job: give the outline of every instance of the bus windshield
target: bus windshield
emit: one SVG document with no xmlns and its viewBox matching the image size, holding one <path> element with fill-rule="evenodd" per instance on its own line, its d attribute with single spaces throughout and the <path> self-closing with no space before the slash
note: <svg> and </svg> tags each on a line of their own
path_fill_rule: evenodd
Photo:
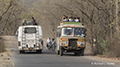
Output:
<svg viewBox="0 0 120 67">
<path fill-rule="evenodd" d="M 74 28 L 74 36 L 78 36 L 83 37 L 85 36 L 84 28 Z"/>
<path fill-rule="evenodd" d="M 73 36 L 73 28 L 69 27 L 65 27 L 67 28 L 62 28 L 62 36 Z"/>
<path fill-rule="evenodd" d="M 26 27 L 24 33 L 36 33 L 36 28 L 32 28 L 34 27 L 30 28 L 28 27 L 27 29 Z"/>
<path fill-rule="evenodd" d="M 75 28 L 71 27 L 65 27 L 67 28 L 62 28 L 62 36 L 71 36 L 80 37 L 84 37 L 85 35 L 85 33 L 84 28 L 77 28 L 73 27 Z"/>
</svg>

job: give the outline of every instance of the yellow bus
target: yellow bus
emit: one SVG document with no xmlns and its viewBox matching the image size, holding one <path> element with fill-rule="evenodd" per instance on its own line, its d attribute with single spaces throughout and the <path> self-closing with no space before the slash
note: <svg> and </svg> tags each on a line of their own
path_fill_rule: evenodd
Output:
<svg viewBox="0 0 120 67">
<path fill-rule="evenodd" d="M 69 52 L 74 52 L 75 55 L 78 55 L 83 56 L 84 55 L 84 51 L 86 46 L 85 34 L 86 28 L 85 30 L 85 26 L 81 25 L 83 24 L 79 22 L 63 22 L 60 24 L 61 25 L 57 27 L 57 31 L 56 44 L 57 45 L 56 48 L 56 53 L 61 56 L 63 56 L 64 53 Z"/>
</svg>

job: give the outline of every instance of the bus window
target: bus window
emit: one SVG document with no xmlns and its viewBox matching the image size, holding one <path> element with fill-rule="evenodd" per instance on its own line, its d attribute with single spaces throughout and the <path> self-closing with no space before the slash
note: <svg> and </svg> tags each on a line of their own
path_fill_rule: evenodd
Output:
<svg viewBox="0 0 120 67">
<path fill-rule="evenodd" d="M 37 33 L 36 28 L 30 27 L 32 28 L 27 27 L 27 29 L 26 27 L 24 33 L 36 33 L 36 31 Z"/>
</svg>

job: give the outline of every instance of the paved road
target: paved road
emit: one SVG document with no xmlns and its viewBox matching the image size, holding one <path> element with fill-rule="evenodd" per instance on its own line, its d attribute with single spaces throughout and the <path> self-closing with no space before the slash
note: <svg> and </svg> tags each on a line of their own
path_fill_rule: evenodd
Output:
<svg viewBox="0 0 120 67">
<path fill-rule="evenodd" d="M 19 54 L 19 52 L 17 48 L 17 40 L 15 36 L 6 36 L 5 39 L 6 41 L 6 45 L 9 47 L 13 50 L 12 52 L 12 56 L 14 63 L 15 67 L 120 67 L 119 65 L 109 62 L 107 62 L 101 59 L 96 58 L 92 56 L 74 56 L 74 55 L 70 53 L 71 54 L 66 54 L 63 56 L 56 55 L 55 52 L 50 51 L 46 49 L 43 50 L 42 54 L 35 53 L 31 53 Z M 90 49 L 88 50 L 87 48 L 86 55 L 88 51 L 88 54 Z"/>
<path fill-rule="evenodd" d="M 14 52 L 13 50 L 13 58 L 15 66 L 16 67 L 120 67 L 120 66 L 117 65 L 113 63 L 109 63 L 104 61 L 99 60 L 99 62 L 97 59 L 93 59 L 86 56 L 75 56 L 72 54 L 66 54 L 63 56 L 56 55 L 55 52 L 50 51 L 46 49 L 42 51 L 44 52 L 41 54 L 31 53 L 19 54 L 18 50 L 16 49 L 18 48 L 13 48 Z"/>
</svg>

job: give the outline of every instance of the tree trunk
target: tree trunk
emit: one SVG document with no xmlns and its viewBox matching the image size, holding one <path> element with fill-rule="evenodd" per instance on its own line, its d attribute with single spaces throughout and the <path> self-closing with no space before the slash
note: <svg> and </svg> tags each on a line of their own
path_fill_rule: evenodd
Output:
<svg viewBox="0 0 120 67">
<path fill-rule="evenodd" d="M 116 6 L 116 19 L 115 23 L 116 31 L 115 36 L 119 39 L 120 39 L 119 30 L 119 24 L 118 24 L 120 20 L 118 19 L 120 18 L 118 14 L 119 12 L 119 4 L 118 4 L 120 0 L 116 0 L 115 4 Z"/>
</svg>

